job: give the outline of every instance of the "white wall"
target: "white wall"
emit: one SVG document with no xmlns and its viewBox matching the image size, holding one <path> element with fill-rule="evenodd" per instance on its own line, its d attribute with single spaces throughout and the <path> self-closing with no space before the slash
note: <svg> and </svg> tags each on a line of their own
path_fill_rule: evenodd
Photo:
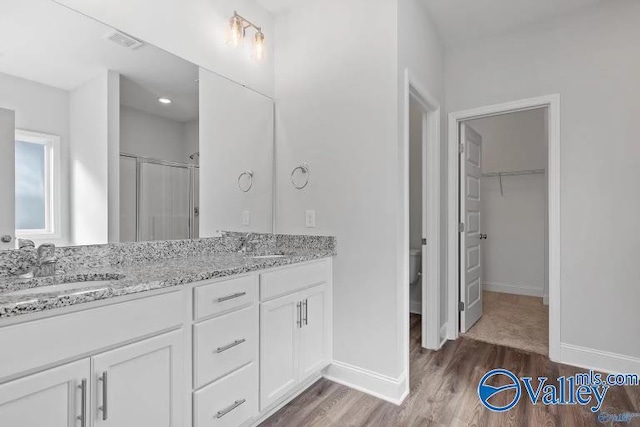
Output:
<svg viewBox="0 0 640 427">
<path fill-rule="evenodd" d="M 109 69 L 107 72 L 107 148 L 108 160 L 107 164 L 108 176 L 108 238 L 110 243 L 116 242 L 120 241 L 120 146 L 120 98 L 121 92 L 120 87 L 121 81 L 121 77 L 119 73 Z"/>
<path fill-rule="evenodd" d="M 334 359 L 344 364 L 355 366 L 397 379 L 405 369 L 400 347 L 401 334 L 398 328 L 396 244 L 397 228 L 397 124 L 397 9 L 395 3 L 383 0 L 310 0 L 301 3 L 277 18 L 276 59 L 277 146 L 278 161 L 277 230 L 283 233 L 337 235 L 340 247 L 334 265 L 334 328 L 333 333 Z M 290 171 L 303 162 L 310 163 L 310 182 L 304 190 L 295 190 L 289 180 Z M 305 229 L 305 209 L 316 210 L 316 229 Z"/>
<path fill-rule="evenodd" d="M 60 186 L 61 222 L 60 239 L 46 240 L 61 245 L 69 244 L 69 138 L 69 92 L 21 78 L 0 73 L 0 107 L 15 111 L 16 128 L 60 136 Z M 9 185 L 9 181 L 3 181 L 2 193 L 13 195 L 15 190 L 13 184 Z"/>
<path fill-rule="evenodd" d="M 446 111 L 444 75 L 445 51 L 441 38 L 435 26 L 427 12 L 422 1 L 418 0 L 398 0 L 398 64 L 399 68 L 398 83 L 398 112 L 399 116 L 398 141 L 402 141 L 403 136 L 404 110 L 403 106 L 404 98 L 404 70 L 408 68 L 424 89 L 428 91 L 440 104 L 442 112 L 441 119 L 441 159 L 440 166 L 441 180 L 440 221 L 441 225 L 440 270 L 441 299 L 440 304 L 440 325 L 445 326 L 447 319 L 447 279 L 446 275 L 447 257 L 446 237 L 447 175 L 446 131 Z M 400 315 L 398 320 L 401 325 L 406 320 Z M 403 226 L 403 218 L 400 217 L 400 230 Z M 402 192 L 399 186 L 398 195 Z M 401 258 L 398 263 L 404 262 Z M 397 206 L 402 206 L 400 201 Z"/>
<path fill-rule="evenodd" d="M 139 156 L 184 163 L 192 162 L 188 156 L 197 150 L 192 151 L 193 140 L 188 143 L 187 124 L 182 122 L 150 114 L 143 111 L 124 106 L 120 108 L 121 116 L 120 120 L 121 126 L 120 130 L 121 140 L 120 147 L 122 152 Z"/>
<path fill-rule="evenodd" d="M 273 95 L 273 42 L 274 38 L 273 19 L 267 11 L 257 5 L 254 0 L 139 0 L 133 2 L 129 0 L 55 0 L 58 2 L 132 35 L 200 66 L 232 79 L 268 95 Z M 261 26 L 265 35 L 267 53 L 265 61 L 259 63 L 251 60 L 249 51 L 250 43 L 245 43 L 248 49 L 233 49 L 227 45 L 227 34 L 229 18 L 233 15 L 234 10 Z M 248 38 L 253 37 L 253 32 L 248 31 Z"/>
<path fill-rule="evenodd" d="M 185 144 L 186 156 L 188 162 L 192 163 L 195 161 L 188 157 L 199 151 L 199 120 L 195 119 L 188 122 L 184 123 L 184 132 L 183 132 Z"/>
<path fill-rule="evenodd" d="M 70 159 L 71 203 L 71 243 L 77 245 L 107 243 L 109 238 L 109 169 L 106 160 L 109 155 L 109 114 L 108 101 L 109 85 L 108 72 L 104 71 L 101 75 L 73 90 L 70 97 L 70 120 L 71 140 Z"/>
<path fill-rule="evenodd" d="M 273 232 L 273 100 L 257 93 L 201 68 L 200 75 L 200 176 L 200 237 L 210 237 L 220 230 L 230 231 Z M 238 185 L 238 176 L 247 169 L 253 172 L 253 187 L 247 192 L 242 192 Z M 243 225 L 243 211 L 250 211 L 250 225 Z"/>
<path fill-rule="evenodd" d="M 0 148 L 3 154 L 10 153 L 7 155 L 0 156 L 0 181 L 2 184 L 0 195 L 9 199 L 9 202 L 3 203 L 0 209 L 0 235 L 5 235 L 14 236 L 15 234 L 15 162 L 15 155 L 10 155 L 15 153 L 15 112 L 11 110 L 0 108 Z M 0 242 L 0 249 L 12 249 L 16 246 L 13 240 L 8 243 Z"/>
<path fill-rule="evenodd" d="M 640 89 L 638 85 L 640 62 L 637 49 L 640 32 L 636 17 L 640 16 L 640 3 L 632 1 L 605 2 L 571 17 L 561 17 L 533 27 L 522 28 L 519 32 L 455 50 L 447 56 L 447 104 L 451 111 L 553 93 L 561 93 L 561 341 L 566 344 L 640 358 L 640 340 L 635 339 L 640 318 L 637 302 L 640 298 L 637 274 L 637 250 L 640 225 L 636 217 L 640 207 L 637 185 L 640 180 L 640 146 L 637 141 L 640 130 Z"/>
<path fill-rule="evenodd" d="M 482 277 L 484 289 L 489 290 L 542 297 L 544 293 L 545 275 L 546 175 L 503 176 L 503 195 L 500 191 L 500 180 L 496 177 L 483 177 L 481 181 L 481 231 L 489 236 L 482 244 Z M 483 136 L 482 159 L 482 173 L 492 172 L 547 169 L 547 145 L 546 110 L 539 109 L 470 121 L 466 123 Z"/>
</svg>

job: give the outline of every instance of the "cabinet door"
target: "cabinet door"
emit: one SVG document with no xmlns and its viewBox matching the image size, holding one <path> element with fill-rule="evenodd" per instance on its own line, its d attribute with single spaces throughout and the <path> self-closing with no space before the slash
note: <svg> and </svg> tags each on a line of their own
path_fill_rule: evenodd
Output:
<svg viewBox="0 0 640 427">
<path fill-rule="evenodd" d="M 260 406 L 262 410 L 275 402 L 298 383 L 298 340 L 300 309 L 299 305 L 300 301 L 300 294 L 294 294 L 263 303 L 261 307 L 260 336 Z"/>
<path fill-rule="evenodd" d="M 41 427 L 78 427 L 87 425 L 81 418 L 87 414 L 86 400 L 89 391 L 86 385 L 90 376 L 90 363 L 89 358 L 81 361 L 55 368 L 7 383 L 0 386 L 0 426 Z M 83 389 L 83 380 L 86 381 Z"/>
<path fill-rule="evenodd" d="M 182 331 L 176 331 L 116 349 L 93 358 L 94 402 L 94 413 L 95 426 L 114 427 L 181 427 L 181 420 L 183 405 L 184 379 L 182 345 Z"/>
<path fill-rule="evenodd" d="M 327 311 L 329 306 L 329 295 L 327 285 L 313 288 L 302 293 L 300 297 L 303 303 L 302 310 L 302 327 L 300 331 L 299 348 L 299 380 L 302 381 L 322 370 L 328 364 L 329 334 L 329 320 Z"/>
</svg>

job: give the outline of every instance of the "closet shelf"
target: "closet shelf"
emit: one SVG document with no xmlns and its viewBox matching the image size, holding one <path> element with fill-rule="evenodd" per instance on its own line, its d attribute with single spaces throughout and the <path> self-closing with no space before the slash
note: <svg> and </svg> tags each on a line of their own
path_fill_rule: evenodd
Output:
<svg viewBox="0 0 640 427">
<path fill-rule="evenodd" d="M 500 190 L 501 196 L 504 196 L 502 181 L 503 176 L 504 177 L 512 176 L 529 175 L 539 174 L 543 174 L 547 171 L 544 169 L 536 169 L 532 170 L 508 171 L 485 173 L 482 174 L 482 177 L 498 177 L 500 182 Z"/>
<path fill-rule="evenodd" d="M 543 174 L 547 171 L 544 169 L 537 169 L 533 170 L 510 171 L 508 171 L 485 173 L 482 174 L 482 177 L 502 177 L 511 176 L 528 175 L 539 174 Z"/>
</svg>

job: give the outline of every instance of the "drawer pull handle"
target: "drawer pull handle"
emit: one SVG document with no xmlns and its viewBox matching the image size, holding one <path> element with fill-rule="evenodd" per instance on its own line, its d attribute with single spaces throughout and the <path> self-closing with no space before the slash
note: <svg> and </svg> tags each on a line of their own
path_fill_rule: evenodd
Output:
<svg viewBox="0 0 640 427">
<path fill-rule="evenodd" d="M 99 381 L 102 382 L 102 406 L 98 406 L 98 410 L 102 411 L 102 420 L 104 421 L 108 420 L 108 374 L 105 370 L 102 375 L 99 377 Z"/>
<path fill-rule="evenodd" d="M 81 393 L 81 415 L 76 418 L 81 422 L 81 427 L 87 427 L 87 379 L 81 379 L 81 383 L 78 387 Z"/>
<path fill-rule="evenodd" d="M 218 419 L 223 417 L 246 402 L 246 399 L 239 399 L 241 400 L 236 400 L 233 404 L 226 408 L 217 412 L 216 414 L 216 418 L 218 418 Z"/>
<path fill-rule="evenodd" d="M 217 301 L 219 303 L 227 301 L 241 297 L 246 295 L 246 292 L 240 292 L 235 294 L 234 294 L 218 298 Z"/>
<path fill-rule="evenodd" d="M 239 345 L 247 341 L 245 340 L 247 339 L 238 339 L 240 340 L 235 340 L 234 342 L 229 344 L 222 347 L 218 347 L 216 351 L 216 353 L 221 353 Z"/>
</svg>

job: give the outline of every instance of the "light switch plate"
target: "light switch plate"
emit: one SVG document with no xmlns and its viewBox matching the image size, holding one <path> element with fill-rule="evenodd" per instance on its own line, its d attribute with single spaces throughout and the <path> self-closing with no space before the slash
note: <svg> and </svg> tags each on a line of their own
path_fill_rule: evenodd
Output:
<svg viewBox="0 0 640 427">
<path fill-rule="evenodd" d="M 251 223 L 251 215 L 250 211 L 246 210 L 242 212 L 242 225 L 247 226 L 249 226 Z"/>
<path fill-rule="evenodd" d="M 307 228 L 315 228 L 316 226 L 316 214 L 315 210 L 306 210 L 305 213 L 305 223 Z"/>
</svg>

